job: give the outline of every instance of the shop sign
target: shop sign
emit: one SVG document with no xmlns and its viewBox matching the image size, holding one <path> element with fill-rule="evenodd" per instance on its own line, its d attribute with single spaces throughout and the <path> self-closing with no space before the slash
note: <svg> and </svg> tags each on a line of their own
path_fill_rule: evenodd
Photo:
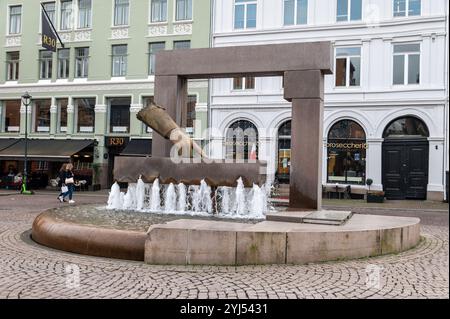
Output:
<svg viewBox="0 0 450 319">
<path fill-rule="evenodd" d="M 127 137 L 106 137 L 106 141 L 105 143 L 107 147 L 119 147 L 123 146 L 127 144 L 129 138 Z"/>
<path fill-rule="evenodd" d="M 329 142 L 331 143 L 327 143 L 327 148 L 342 149 L 368 149 L 368 144 L 366 143 L 352 143 L 354 142 L 346 143 L 341 143 Z"/>
</svg>

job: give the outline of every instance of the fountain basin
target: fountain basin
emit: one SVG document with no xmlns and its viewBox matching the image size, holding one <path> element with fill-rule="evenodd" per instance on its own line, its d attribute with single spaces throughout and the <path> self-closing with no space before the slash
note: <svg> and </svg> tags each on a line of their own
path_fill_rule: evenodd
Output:
<svg viewBox="0 0 450 319">
<path fill-rule="evenodd" d="M 302 264 L 312 262 L 359 258 L 405 251 L 417 245 L 420 239 L 420 220 L 416 218 L 381 216 L 356 214 L 343 225 L 338 226 L 255 220 L 239 220 L 239 222 L 209 217 L 169 215 L 100 209 L 93 206 L 79 206 L 49 210 L 39 215 L 33 223 L 32 232 L 33 240 L 43 245 L 65 251 L 87 255 L 142 261 L 152 264 L 166 264 L 189 265 L 201 264 L 208 265 L 286 264 Z M 289 212 L 302 218 L 311 212 Z"/>
<path fill-rule="evenodd" d="M 263 264 L 303 264 L 313 262 L 319 262 L 360 258 L 401 252 L 412 248 L 417 245 L 420 239 L 420 219 L 414 218 L 368 215 L 361 215 L 357 214 L 350 218 L 346 223 L 340 226 L 268 221 L 264 221 L 256 224 L 240 224 L 212 221 L 180 220 L 172 221 L 162 225 L 152 225 L 149 230 L 145 250 L 145 262 L 151 264 L 204 265 L 240 265 Z M 303 218 L 312 212 L 291 212 Z"/>
</svg>

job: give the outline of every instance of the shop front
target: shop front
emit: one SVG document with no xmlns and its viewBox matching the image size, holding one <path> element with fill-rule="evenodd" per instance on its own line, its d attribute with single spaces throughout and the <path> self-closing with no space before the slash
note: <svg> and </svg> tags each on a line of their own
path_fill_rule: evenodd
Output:
<svg viewBox="0 0 450 319">
<path fill-rule="evenodd" d="M 28 139 L 27 156 L 28 185 L 30 189 L 40 189 L 48 187 L 57 187 L 58 183 L 58 172 L 63 164 L 71 162 L 74 166 L 74 173 L 80 187 L 87 187 L 92 184 L 92 169 L 94 140 L 59 140 L 37 139 Z M 8 139 L 8 144 L 5 139 L 0 141 L 0 188 L 16 189 L 20 189 L 22 181 L 24 169 L 25 151 L 25 139 Z"/>
</svg>

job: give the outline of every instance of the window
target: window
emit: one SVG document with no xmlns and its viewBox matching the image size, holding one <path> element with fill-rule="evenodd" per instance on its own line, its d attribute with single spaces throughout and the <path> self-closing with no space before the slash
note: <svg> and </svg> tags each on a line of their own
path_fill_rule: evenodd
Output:
<svg viewBox="0 0 450 319">
<path fill-rule="evenodd" d="M 43 6 L 51 22 L 54 26 L 56 26 L 55 21 L 56 11 L 56 7 L 55 2 L 46 2 L 48 3 L 43 3 Z"/>
<path fill-rule="evenodd" d="M 20 54 L 17 50 L 16 52 L 7 52 L 6 55 L 7 62 L 6 60 L 7 66 L 7 75 L 6 77 L 7 81 L 17 81 L 19 77 L 19 60 Z"/>
<path fill-rule="evenodd" d="M 255 87 L 255 78 L 253 77 L 238 77 L 233 79 L 233 90 L 247 90 L 254 89 Z"/>
<path fill-rule="evenodd" d="M 76 118 L 77 128 L 77 132 L 82 133 L 94 133 L 95 115 L 95 98 L 77 98 L 73 100 L 74 107 Z"/>
<path fill-rule="evenodd" d="M 257 0 L 235 0 L 234 13 L 234 28 L 239 29 L 256 28 Z"/>
<path fill-rule="evenodd" d="M 43 100 L 35 100 L 34 103 L 34 132 L 43 133 L 48 133 L 50 130 L 50 113 L 51 101 L 50 99 L 47 99 Z"/>
<path fill-rule="evenodd" d="M 343 21 L 354 21 L 361 20 L 362 18 L 362 0 L 337 0 L 337 20 L 338 22 Z"/>
<path fill-rule="evenodd" d="M 361 49 L 359 48 L 336 48 L 335 86 L 339 87 L 360 86 L 360 77 L 361 59 L 360 55 Z"/>
<path fill-rule="evenodd" d="M 19 132 L 20 128 L 20 114 L 21 100 L 8 100 L 3 102 L 4 124 L 4 128 L 5 132 L 14 133 L 15 133 Z"/>
<path fill-rule="evenodd" d="M 258 132 L 256 126 L 252 123 L 246 120 L 240 120 L 235 122 L 227 129 L 226 136 L 225 146 L 226 152 L 226 159 L 240 160 L 243 161 L 251 159 L 258 159 Z"/>
<path fill-rule="evenodd" d="M 176 19 L 177 21 L 184 20 L 192 20 L 192 0 L 176 0 Z"/>
<path fill-rule="evenodd" d="M 173 45 L 174 49 L 190 49 L 190 41 L 188 40 L 184 41 L 174 41 Z"/>
<path fill-rule="evenodd" d="M 153 22 L 162 22 L 167 21 L 167 0 L 151 0 L 151 11 L 150 15 L 151 17 L 150 21 Z"/>
<path fill-rule="evenodd" d="M 89 48 L 75 48 L 75 77 L 78 78 L 87 78 L 88 76 L 89 60 Z"/>
<path fill-rule="evenodd" d="M 125 133 L 129 132 L 130 122 L 130 110 L 131 98 L 109 98 L 110 112 L 110 133 Z"/>
<path fill-rule="evenodd" d="M 421 0 L 393 0 L 393 13 L 394 17 L 414 16 L 418 16 L 421 15 Z"/>
<path fill-rule="evenodd" d="M 289 180 L 290 169 L 291 159 L 291 120 L 284 122 L 279 128 L 278 133 L 278 165 L 276 174 L 277 178 L 280 182 L 288 182 Z"/>
<path fill-rule="evenodd" d="M 160 51 L 165 49 L 165 42 L 159 42 L 155 43 L 150 43 L 149 46 L 149 71 L 148 71 L 150 75 L 155 73 L 155 61 L 156 53 Z"/>
<path fill-rule="evenodd" d="M 307 24 L 308 8 L 308 0 L 284 0 L 284 25 Z"/>
<path fill-rule="evenodd" d="M 72 2 L 71 0 L 67 1 L 68 0 L 64 1 L 61 1 L 61 6 L 60 10 L 61 14 L 60 29 L 63 30 L 67 30 L 71 29 L 72 25 Z"/>
<path fill-rule="evenodd" d="M 58 119 L 57 124 L 58 122 L 57 128 L 57 132 L 60 133 L 66 133 L 67 131 L 67 111 L 68 99 L 58 99 L 56 100 L 57 108 L 57 115 Z"/>
<path fill-rule="evenodd" d="M 115 0 L 114 15 L 114 24 L 115 26 L 124 25 L 128 25 L 129 7 L 129 0 Z"/>
<path fill-rule="evenodd" d="M 91 26 L 91 14 L 92 10 L 91 5 L 92 5 L 91 0 L 78 0 L 78 28 L 90 28 Z"/>
<path fill-rule="evenodd" d="M 332 183 L 359 184 L 364 186 L 365 182 L 366 153 L 367 145 L 365 132 L 359 124 L 351 120 L 341 120 L 332 126 L 328 135 L 327 148 L 327 182 Z"/>
<path fill-rule="evenodd" d="M 9 34 L 20 34 L 21 32 L 21 22 L 22 6 L 20 5 L 18 6 L 12 6 L 8 9 L 10 9 L 9 26 Z"/>
<path fill-rule="evenodd" d="M 197 96 L 195 95 L 188 95 L 187 104 L 187 110 L 186 129 L 187 133 L 193 133 L 194 123 L 194 122 L 196 118 L 196 113 L 195 109 L 197 101 Z"/>
<path fill-rule="evenodd" d="M 412 137 L 429 137 L 429 131 L 425 123 L 421 120 L 415 117 L 408 116 L 406 117 L 398 118 L 390 123 L 386 128 L 383 133 L 383 138 L 396 137 L 403 137 L 407 136 Z"/>
<path fill-rule="evenodd" d="M 42 79 L 51 79 L 52 75 L 52 51 L 42 50 L 40 51 L 39 52 L 39 78 Z"/>
<path fill-rule="evenodd" d="M 393 84 L 396 85 L 420 84 L 420 44 L 403 44 L 401 45 L 394 45 L 393 70 Z"/>
<path fill-rule="evenodd" d="M 69 67 L 70 49 L 59 49 L 58 52 L 58 78 L 63 79 L 65 79 L 69 77 Z"/>
<path fill-rule="evenodd" d="M 154 102 L 154 98 L 153 96 L 149 96 L 147 97 L 143 97 L 143 106 L 146 107 L 152 105 L 150 104 Z M 143 129 L 144 133 L 151 133 L 152 131 L 151 127 L 147 126 L 144 122 L 143 124 Z"/>
<path fill-rule="evenodd" d="M 116 45 L 112 46 L 112 76 L 115 77 L 121 76 L 125 76 L 127 71 L 127 45 Z"/>
</svg>

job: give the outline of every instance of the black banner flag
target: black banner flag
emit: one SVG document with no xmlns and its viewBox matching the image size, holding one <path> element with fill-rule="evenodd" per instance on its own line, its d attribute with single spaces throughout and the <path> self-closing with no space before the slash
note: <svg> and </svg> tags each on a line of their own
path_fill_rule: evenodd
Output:
<svg viewBox="0 0 450 319">
<path fill-rule="evenodd" d="M 57 48 L 57 42 L 59 39 L 63 48 L 64 46 L 60 39 L 45 10 L 43 6 L 42 7 L 42 20 L 42 47 L 46 48 L 46 49 L 51 51 L 56 52 Z"/>
</svg>

